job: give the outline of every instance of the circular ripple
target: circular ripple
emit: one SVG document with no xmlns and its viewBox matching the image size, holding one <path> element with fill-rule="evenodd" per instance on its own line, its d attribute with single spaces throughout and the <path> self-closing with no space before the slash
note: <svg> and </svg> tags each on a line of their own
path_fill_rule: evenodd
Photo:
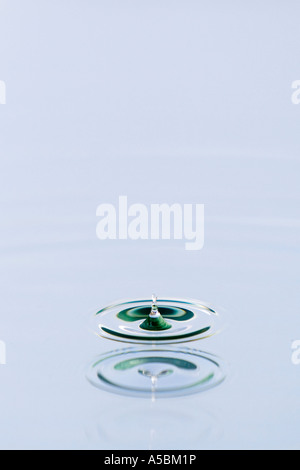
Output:
<svg viewBox="0 0 300 470">
<path fill-rule="evenodd" d="M 96 322 L 96 331 L 100 336 L 124 342 L 137 343 L 151 342 L 161 344 L 185 342 L 200 339 L 206 338 L 213 335 L 216 331 L 216 322 L 218 315 L 216 311 L 198 301 L 185 300 L 181 299 L 162 299 L 158 301 L 158 308 L 163 317 L 171 327 L 168 330 L 156 331 L 145 330 L 140 327 L 149 314 L 151 309 L 151 300 L 149 299 L 128 301 L 111 305 L 100 310 L 95 316 Z"/>
<path fill-rule="evenodd" d="M 87 373 L 87 378 L 96 387 L 115 393 L 140 397 L 150 397 L 154 398 L 186 395 L 210 389 L 221 383 L 225 377 L 224 367 L 219 358 L 208 353 L 189 348 L 173 349 L 160 348 L 156 349 L 127 348 L 110 352 L 99 357 L 90 366 Z"/>
<path fill-rule="evenodd" d="M 94 410 L 93 421 L 86 426 L 86 433 L 92 441 L 102 449 L 116 449 L 116 443 L 123 448 L 130 448 L 134 442 L 135 449 L 174 449 L 179 442 L 182 449 L 197 449 L 216 441 L 222 434 L 222 429 L 218 419 L 210 410 L 201 408 L 201 402 L 195 407 L 190 407 L 190 400 L 182 400 L 179 408 L 177 400 L 136 400 L 127 400 L 126 405 L 111 407 L 100 406 Z"/>
</svg>

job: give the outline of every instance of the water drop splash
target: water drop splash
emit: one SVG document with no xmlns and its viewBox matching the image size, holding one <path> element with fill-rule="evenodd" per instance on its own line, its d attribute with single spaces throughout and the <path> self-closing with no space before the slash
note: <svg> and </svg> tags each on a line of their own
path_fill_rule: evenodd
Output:
<svg viewBox="0 0 300 470">
<path fill-rule="evenodd" d="M 152 295 L 152 299 L 142 299 L 125 301 L 111 305 L 100 310 L 95 316 L 95 330 L 99 336 L 124 342 L 131 343 L 142 343 L 167 344 L 184 342 L 207 338 L 216 333 L 219 329 L 219 315 L 215 310 L 199 301 L 171 298 L 163 298 L 159 300 L 159 306 L 158 308 L 156 295 Z"/>
<path fill-rule="evenodd" d="M 152 294 L 152 303 L 150 315 L 153 318 L 157 317 L 161 314 L 158 312 L 157 301 L 157 296 L 154 294 Z"/>
<path fill-rule="evenodd" d="M 140 328 L 146 330 L 155 331 L 159 331 L 166 330 L 172 327 L 169 323 L 168 324 L 159 311 L 157 305 L 157 296 L 153 294 L 152 297 L 152 301 L 151 310 L 148 317 L 147 317 L 145 321 L 140 324 Z"/>
</svg>

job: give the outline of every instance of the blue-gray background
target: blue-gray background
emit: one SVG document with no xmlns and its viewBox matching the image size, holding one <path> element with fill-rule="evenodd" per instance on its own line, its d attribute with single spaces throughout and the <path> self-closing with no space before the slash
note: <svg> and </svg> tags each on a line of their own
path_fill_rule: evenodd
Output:
<svg viewBox="0 0 300 470">
<path fill-rule="evenodd" d="M 0 338 L 7 344 L 7 364 L 0 367 L 0 448 L 299 448 L 299 367 L 291 364 L 291 342 L 300 338 L 299 301 L 300 106 L 291 104 L 292 82 L 300 78 L 300 5 L 298 1 L 176 0 L 0 0 L 0 79 L 7 83 L 7 105 L 0 105 L 0 254 Z M 117 299 L 147 296 L 154 291 L 159 295 L 200 298 L 221 309 L 228 326 L 221 335 L 192 345 L 219 355 L 231 365 L 227 382 L 206 394 L 154 402 L 116 396 L 94 389 L 85 379 L 85 367 L 98 354 L 115 348 L 117 344 L 96 338 L 90 330 L 90 318 L 97 309 Z M 117 203 L 119 195 L 127 195 L 130 203 L 205 203 L 205 247 L 199 252 L 185 252 L 183 241 L 101 242 L 96 238 L 96 207 L 103 202 Z"/>
</svg>

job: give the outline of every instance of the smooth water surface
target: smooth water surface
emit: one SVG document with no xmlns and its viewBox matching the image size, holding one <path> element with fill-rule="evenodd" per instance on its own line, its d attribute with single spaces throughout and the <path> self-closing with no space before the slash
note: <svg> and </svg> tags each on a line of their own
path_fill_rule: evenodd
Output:
<svg viewBox="0 0 300 470">
<path fill-rule="evenodd" d="M 6 105 L 0 105 L 0 339 L 6 347 L 6 365 L 0 364 L 0 448 L 162 449 L 299 448 L 300 394 L 300 367 L 292 363 L 292 342 L 300 338 L 300 246 L 300 142 L 299 137 L 300 107 L 291 103 L 292 81 L 299 79 L 300 3 L 296 2 L 215 0 L 211 1 L 72 1 L 4 0 L 0 2 L 0 80 L 6 81 Z M 158 399 L 120 395 L 92 386 L 86 378 L 87 368 L 97 357 L 129 346 L 96 335 L 91 320 L 97 310 L 120 299 L 147 299 L 152 292 L 174 298 L 199 298 L 221 312 L 225 327 L 221 333 L 186 346 L 217 356 L 229 365 L 224 382 L 202 393 Z M 185 251 L 185 240 L 99 240 L 96 236 L 96 209 L 100 203 L 118 204 L 119 195 L 127 195 L 129 203 L 205 204 L 205 241 L 202 251 Z M 175 368 L 174 364 L 141 362 L 131 369 L 125 355 L 116 361 L 115 378 L 120 377 L 119 386 L 130 385 L 125 376 L 132 373 L 140 386 L 149 388 L 153 380 L 162 388 L 174 383 L 177 374 L 183 373 L 187 382 L 194 369 Z"/>
</svg>

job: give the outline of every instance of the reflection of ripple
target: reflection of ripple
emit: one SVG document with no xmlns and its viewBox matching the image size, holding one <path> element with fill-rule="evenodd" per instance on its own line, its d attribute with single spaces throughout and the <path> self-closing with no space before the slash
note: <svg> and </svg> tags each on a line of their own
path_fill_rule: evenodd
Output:
<svg viewBox="0 0 300 470">
<path fill-rule="evenodd" d="M 216 356 L 190 348 L 168 349 L 158 347 L 154 349 L 130 348 L 113 351 L 100 356 L 89 368 L 87 375 L 88 380 L 96 387 L 115 393 L 132 396 L 147 397 L 155 398 L 186 395 L 210 389 L 221 383 L 225 377 L 224 367 Z"/>
<path fill-rule="evenodd" d="M 118 341 L 134 343 L 157 342 L 161 344 L 185 342 L 197 339 L 202 339 L 213 335 L 216 331 L 216 327 L 215 323 L 218 318 L 218 314 L 211 308 L 197 301 L 190 301 L 182 299 L 161 299 L 158 303 L 158 309 L 169 325 L 169 329 L 153 331 L 143 329 L 141 326 L 151 311 L 151 300 L 145 299 L 140 300 L 134 300 L 111 305 L 100 310 L 96 315 L 96 332 L 101 336 Z"/>
<path fill-rule="evenodd" d="M 88 428 L 87 433 L 90 440 L 105 449 L 116 449 L 116 442 L 119 450 L 132 448 L 139 449 L 198 449 L 205 447 L 219 439 L 223 433 L 216 416 L 210 411 L 206 411 L 198 406 L 191 409 L 190 400 L 186 401 L 180 401 L 180 407 L 173 402 L 159 401 L 154 403 L 150 401 L 141 403 L 131 402 L 122 403 L 108 409 L 99 410 L 98 414 L 94 415 L 95 425 Z"/>
</svg>

